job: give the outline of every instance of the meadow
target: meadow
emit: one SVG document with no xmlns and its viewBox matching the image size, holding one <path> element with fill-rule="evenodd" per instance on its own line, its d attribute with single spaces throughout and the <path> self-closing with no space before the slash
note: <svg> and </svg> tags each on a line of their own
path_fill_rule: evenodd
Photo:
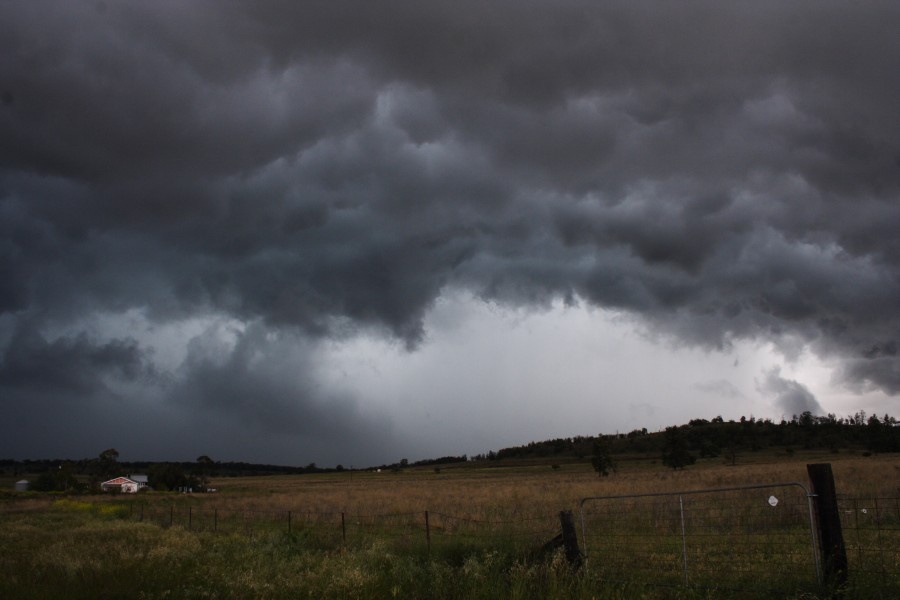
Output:
<svg viewBox="0 0 900 600">
<path fill-rule="evenodd" d="M 393 598 L 634 598 L 779 597 L 823 598 L 827 591 L 805 578 L 788 587 L 755 573 L 757 587 L 745 583 L 724 591 L 713 586 L 685 587 L 668 582 L 658 585 L 636 572 L 633 580 L 605 578 L 589 559 L 582 569 L 573 569 L 560 550 L 546 545 L 559 531 L 559 511 L 578 511 L 581 498 L 665 492 L 781 482 L 806 482 L 806 463 L 831 462 L 838 493 L 857 499 L 900 499 L 900 459 L 895 455 L 871 456 L 800 453 L 792 457 L 761 454 L 734 466 L 711 459 L 677 472 L 647 460 L 621 461 L 617 473 L 601 479 L 586 463 L 482 466 L 469 463 L 435 469 L 216 479 L 211 482 L 217 494 L 144 493 L 137 497 L 4 494 L 0 499 L 0 598 Z M 900 590 L 882 577 L 867 574 L 854 579 L 846 597 L 898 597 Z M 896 520 L 881 522 L 878 542 L 897 543 Z M 880 549 L 881 569 L 895 573 L 898 548 Z M 868 557 L 851 553 L 851 565 Z M 422 520 L 431 518 L 428 538 Z"/>
</svg>

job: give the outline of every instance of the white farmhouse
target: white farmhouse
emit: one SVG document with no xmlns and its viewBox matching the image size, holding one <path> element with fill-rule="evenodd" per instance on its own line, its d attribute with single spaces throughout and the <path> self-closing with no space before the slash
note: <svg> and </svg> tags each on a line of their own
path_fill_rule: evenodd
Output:
<svg viewBox="0 0 900 600">
<path fill-rule="evenodd" d="M 100 483 L 101 491 L 108 492 L 137 493 L 139 490 L 147 487 L 148 480 L 146 475 L 130 475 L 126 477 L 122 476 Z"/>
</svg>

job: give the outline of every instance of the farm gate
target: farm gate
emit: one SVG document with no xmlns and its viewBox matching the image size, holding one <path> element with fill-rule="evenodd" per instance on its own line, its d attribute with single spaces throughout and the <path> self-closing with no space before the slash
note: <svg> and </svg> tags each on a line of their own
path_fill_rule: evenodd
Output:
<svg viewBox="0 0 900 600">
<path fill-rule="evenodd" d="M 605 580 L 666 586 L 682 586 L 742 590 L 776 589 L 792 590 L 821 581 L 821 569 L 817 547 L 812 498 L 806 487 L 799 483 L 775 483 L 771 484 L 692 491 L 583 498 L 580 504 L 581 533 L 587 568 L 596 576 Z"/>
</svg>

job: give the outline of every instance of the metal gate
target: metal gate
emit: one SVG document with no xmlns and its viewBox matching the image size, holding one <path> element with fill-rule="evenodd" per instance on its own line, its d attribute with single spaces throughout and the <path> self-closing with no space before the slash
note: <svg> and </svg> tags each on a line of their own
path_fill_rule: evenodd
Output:
<svg viewBox="0 0 900 600">
<path fill-rule="evenodd" d="M 811 494 L 801 483 L 776 483 L 772 484 L 676 492 L 583 498 L 580 505 L 582 543 L 591 573 L 604 580 L 627 583 L 756 590 L 763 589 L 791 590 L 821 581 Z"/>
</svg>

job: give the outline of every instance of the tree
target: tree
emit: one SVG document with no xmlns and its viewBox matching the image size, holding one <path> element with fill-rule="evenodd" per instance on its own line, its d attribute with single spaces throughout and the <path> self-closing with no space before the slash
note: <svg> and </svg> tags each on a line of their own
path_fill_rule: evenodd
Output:
<svg viewBox="0 0 900 600">
<path fill-rule="evenodd" d="M 865 438 L 867 449 L 873 452 L 894 452 L 900 449 L 900 445 L 898 441 L 896 422 L 893 418 L 886 414 L 883 421 L 879 420 L 878 416 L 874 414 L 868 418 L 865 430 Z"/>
<path fill-rule="evenodd" d="M 185 474 L 180 464 L 172 463 L 156 463 L 150 467 L 148 475 L 150 483 L 155 489 L 162 490 L 171 490 L 183 487 L 191 487 L 191 481 Z"/>
<path fill-rule="evenodd" d="M 58 468 L 55 475 L 58 489 L 66 491 L 78 488 L 78 482 L 73 474 L 74 464 L 69 461 L 65 461 Z"/>
<path fill-rule="evenodd" d="M 35 482 L 31 485 L 31 489 L 35 491 L 47 492 L 52 491 L 58 491 L 56 480 L 52 471 L 45 471 L 40 474 Z"/>
<path fill-rule="evenodd" d="M 736 465 L 737 451 L 737 446 L 736 442 L 732 439 L 727 443 L 725 455 L 728 460 L 732 466 Z"/>
<path fill-rule="evenodd" d="M 675 470 L 693 464 L 696 460 L 694 456 L 688 451 L 687 444 L 681 431 L 678 427 L 674 426 L 666 427 L 665 434 L 665 440 L 662 458 L 663 464 L 671 467 Z"/>
<path fill-rule="evenodd" d="M 93 460 L 91 465 L 92 477 L 94 483 L 110 479 L 116 475 L 119 468 L 118 462 L 119 452 L 114 448 L 108 448 L 100 453 L 97 459 Z"/>
<path fill-rule="evenodd" d="M 197 478 L 200 485 L 205 486 L 207 485 L 209 476 L 214 465 L 214 461 L 207 455 L 202 455 L 197 458 L 196 463 L 197 463 L 196 470 Z"/>
<path fill-rule="evenodd" d="M 603 436 L 599 436 L 594 441 L 592 447 L 593 452 L 591 462 L 594 469 L 598 473 L 598 477 L 605 477 L 609 475 L 610 471 L 615 472 L 616 468 L 615 464 L 610 454 L 609 446 L 606 440 Z"/>
<path fill-rule="evenodd" d="M 812 411 L 805 411 L 801 413 L 798 419 L 798 423 L 801 427 L 806 428 L 811 428 L 815 424 L 815 420 L 811 412 Z"/>
<path fill-rule="evenodd" d="M 31 487 L 36 491 L 68 491 L 77 487 L 78 483 L 71 472 L 71 463 L 66 462 L 56 468 L 48 470 L 40 474 L 37 480 Z"/>
</svg>

